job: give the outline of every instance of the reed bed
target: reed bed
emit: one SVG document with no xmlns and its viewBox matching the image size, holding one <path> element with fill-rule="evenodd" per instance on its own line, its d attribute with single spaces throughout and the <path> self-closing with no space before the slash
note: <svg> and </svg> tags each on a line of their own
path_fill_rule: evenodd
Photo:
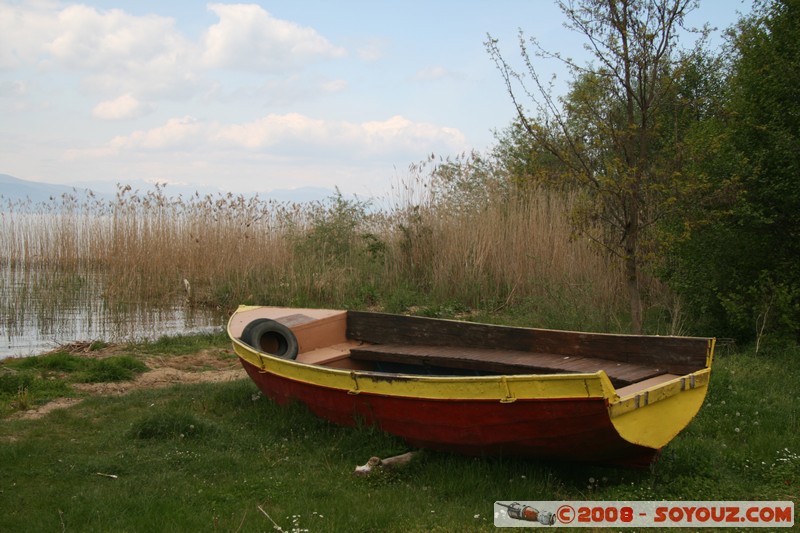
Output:
<svg viewBox="0 0 800 533">
<path fill-rule="evenodd" d="M 236 195 L 169 197 L 162 186 L 142 193 L 122 186 L 113 200 L 71 194 L 45 204 L 7 203 L 0 214 L 0 267 L 26 279 L 26 290 L 62 294 L 70 288 L 92 287 L 108 308 L 133 304 L 157 306 L 183 300 L 190 306 L 207 307 L 227 313 L 240 303 L 369 308 L 440 315 L 522 309 L 540 319 L 537 325 L 611 330 L 624 328 L 625 304 L 620 298 L 622 283 L 619 267 L 586 242 L 573 238 L 569 218 L 573 199 L 567 194 L 543 191 L 513 192 L 484 190 L 478 199 L 443 190 L 416 173 L 399 186 L 384 208 L 337 194 L 325 202 L 298 205 Z M 23 299 L 5 298 L 6 308 Z M 64 285 L 58 292 L 53 289 L 54 278 Z"/>
</svg>

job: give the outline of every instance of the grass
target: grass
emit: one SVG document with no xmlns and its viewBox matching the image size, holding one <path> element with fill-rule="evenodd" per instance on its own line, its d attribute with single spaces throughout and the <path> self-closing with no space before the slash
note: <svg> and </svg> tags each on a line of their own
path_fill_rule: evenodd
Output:
<svg viewBox="0 0 800 533">
<path fill-rule="evenodd" d="M 24 373 L 34 373 L 36 378 L 43 379 L 51 378 L 55 375 L 60 376 L 69 375 L 71 381 L 82 383 L 113 382 L 130 380 L 137 374 L 145 371 L 147 367 L 143 362 L 131 356 L 115 356 L 98 359 L 77 356 L 67 352 L 56 352 L 36 357 L 10 360 L 3 366 L 8 369 L 15 369 Z"/>
<path fill-rule="evenodd" d="M 218 350 L 224 347 L 229 347 L 230 342 L 224 330 L 213 333 L 186 335 L 163 336 L 153 341 L 145 341 L 128 344 L 128 352 L 138 355 L 182 355 L 194 353 L 201 350 L 209 349 Z"/>
<path fill-rule="evenodd" d="M 665 449 L 659 462 L 649 472 L 505 458 L 472 458 L 427 452 L 405 470 L 370 478 L 354 477 L 353 468 L 373 455 L 390 456 L 408 450 L 402 441 L 370 428 L 341 428 L 321 421 L 298 405 L 281 407 L 264 398 L 249 380 L 138 391 L 124 396 L 87 398 L 77 406 L 53 412 L 39 420 L 0 419 L 0 531 L 273 531 L 276 524 L 282 531 L 414 532 L 425 531 L 455 532 L 494 531 L 492 511 L 495 500 L 790 500 L 800 502 L 800 398 L 794 393 L 800 372 L 800 349 L 795 347 L 756 356 L 750 349 L 717 357 L 706 403 L 690 426 Z M 63 372 L 74 363 L 61 355 L 35 367 L 57 366 L 47 371 Z M 186 354 L 176 346 L 184 342 L 190 351 L 194 341 L 186 338 L 172 343 L 174 352 Z M 131 348 L 131 354 L 155 350 L 152 346 Z M 198 342 L 217 345 L 213 337 Z"/>
</svg>

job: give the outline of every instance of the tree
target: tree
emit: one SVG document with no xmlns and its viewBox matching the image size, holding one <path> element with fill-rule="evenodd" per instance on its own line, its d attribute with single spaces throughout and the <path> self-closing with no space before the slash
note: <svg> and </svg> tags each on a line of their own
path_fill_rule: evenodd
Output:
<svg viewBox="0 0 800 533">
<path fill-rule="evenodd" d="M 776 0 L 757 3 L 753 14 L 741 19 L 730 33 L 733 54 L 731 70 L 725 93 L 725 109 L 713 144 L 705 151 L 717 153 L 707 162 L 715 169 L 711 176 L 719 183 L 735 183 L 737 194 L 722 198 L 705 209 L 716 211 L 717 216 L 708 216 L 709 223 L 696 231 L 679 249 L 676 271 L 672 277 L 674 286 L 705 309 L 713 327 L 721 333 L 747 340 L 758 339 L 768 333 L 800 339 L 800 173 L 800 6 L 800 0 Z"/>
<path fill-rule="evenodd" d="M 678 53 L 678 31 L 683 27 L 684 16 L 697 5 L 693 0 L 577 0 L 558 3 L 566 18 L 566 27 L 582 35 L 597 64 L 580 66 L 556 53 L 545 51 L 536 39 L 528 39 L 520 32 L 519 47 L 529 82 L 503 58 L 496 39 L 489 38 L 485 46 L 502 74 L 518 116 L 518 122 L 538 154 L 549 153 L 559 162 L 562 171 L 545 173 L 549 178 L 578 187 L 583 193 L 583 201 L 575 217 L 577 229 L 622 260 L 626 275 L 632 331 L 642 331 L 642 267 L 647 261 L 651 241 L 649 234 L 683 189 L 679 182 L 683 177 L 675 168 L 675 158 L 658 157 L 658 149 L 664 142 L 665 104 L 674 93 L 675 79 L 680 76 L 683 55 Z M 569 94 L 563 98 L 554 97 L 551 85 L 544 84 L 533 57 L 555 59 L 566 63 L 572 77 Z M 520 94 L 529 99 L 535 108 L 532 114 L 522 105 Z"/>
</svg>

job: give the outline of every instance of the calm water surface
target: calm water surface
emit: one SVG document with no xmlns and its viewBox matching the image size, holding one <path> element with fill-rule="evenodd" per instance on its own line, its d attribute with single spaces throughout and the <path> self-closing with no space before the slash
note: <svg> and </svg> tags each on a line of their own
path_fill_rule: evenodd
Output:
<svg viewBox="0 0 800 533">
<path fill-rule="evenodd" d="M 182 301 L 155 307 L 133 302 L 117 304 L 111 309 L 104 297 L 102 283 L 90 275 L 65 274 L 60 275 L 50 272 L 0 268 L 0 332 L 2 339 L 0 346 L 0 358 L 26 356 L 46 352 L 69 342 L 97 340 L 116 342 L 157 338 L 166 335 L 219 331 L 223 326 L 226 318 L 207 310 L 192 308 Z"/>
</svg>

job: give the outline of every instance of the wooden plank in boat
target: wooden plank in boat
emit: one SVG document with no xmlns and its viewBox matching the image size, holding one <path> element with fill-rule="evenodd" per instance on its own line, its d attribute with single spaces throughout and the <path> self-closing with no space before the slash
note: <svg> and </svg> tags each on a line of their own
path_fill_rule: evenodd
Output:
<svg viewBox="0 0 800 533">
<path fill-rule="evenodd" d="M 301 313 L 293 314 L 283 317 L 279 318 L 278 321 L 287 327 L 292 328 L 305 324 L 313 322 L 320 319 L 311 317 Z"/>
<path fill-rule="evenodd" d="M 667 373 L 626 386 L 627 387 L 618 388 L 616 392 L 621 397 L 634 394 L 634 393 L 668 382 L 681 376 Z"/>
<path fill-rule="evenodd" d="M 458 347 L 405 345 L 366 345 L 351 349 L 350 355 L 352 359 L 467 369 L 506 374 L 594 373 L 600 370 L 605 370 L 613 384 L 622 386 L 663 374 L 665 370 L 656 368 L 592 358 L 565 356 L 554 354 Z"/>
<path fill-rule="evenodd" d="M 348 342 L 332 345 L 298 354 L 296 360 L 302 363 L 318 365 L 324 365 L 337 360 L 349 357 L 350 350 L 353 346 L 353 342 Z"/>
<path fill-rule="evenodd" d="M 366 312 L 348 311 L 347 324 L 347 337 L 375 344 L 452 346 L 553 354 L 574 357 L 597 358 L 632 364 L 661 368 L 670 373 L 681 375 L 705 368 L 710 339 L 685 337 L 621 335 L 575 332 L 490 325 L 430 318 Z"/>
<path fill-rule="evenodd" d="M 350 354 L 350 350 L 358 345 L 355 341 L 348 341 L 342 343 L 334 344 L 320 348 L 304 352 L 298 354 L 296 361 L 303 363 L 317 365 L 329 366 L 332 362 L 348 358 Z"/>
</svg>

